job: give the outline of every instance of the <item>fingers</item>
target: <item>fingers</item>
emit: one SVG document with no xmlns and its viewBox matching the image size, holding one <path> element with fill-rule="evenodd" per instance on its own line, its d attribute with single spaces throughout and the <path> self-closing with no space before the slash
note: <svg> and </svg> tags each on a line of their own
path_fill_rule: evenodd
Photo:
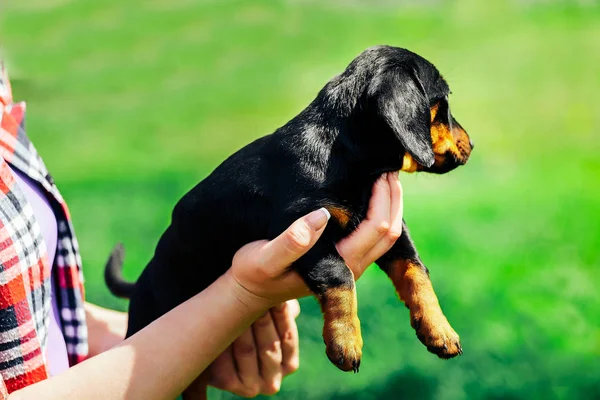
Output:
<svg viewBox="0 0 600 400">
<path fill-rule="evenodd" d="M 387 179 L 390 190 L 390 228 L 380 239 L 375 246 L 366 253 L 363 259 L 363 264 L 365 267 L 373 263 L 387 252 L 395 243 L 402 233 L 403 219 L 403 201 L 401 184 L 395 173 L 389 173 Z"/>
<path fill-rule="evenodd" d="M 402 231 L 402 218 L 403 208 L 402 189 L 396 173 L 385 173 L 375 182 L 366 219 L 362 222 L 354 233 L 337 244 L 338 253 L 342 256 L 357 278 L 363 273 L 366 268 L 389 250 L 400 236 Z"/>
<path fill-rule="evenodd" d="M 277 393 L 280 388 L 283 376 L 282 367 L 282 351 L 280 339 L 270 312 L 267 312 L 253 324 L 252 329 L 257 350 L 260 373 L 260 393 L 269 395 Z"/>
<path fill-rule="evenodd" d="M 368 265 L 363 265 L 364 256 L 369 252 L 390 229 L 391 191 L 388 179 L 387 174 L 383 174 L 374 184 L 373 190 L 366 218 L 352 234 L 338 243 L 337 248 L 339 253 L 343 257 L 347 264 L 355 273 L 364 270 Z"/>
<path fill-rule="evenodd" d="M 395 232 L 402 232 L 403 210 L 403 195 L 402 186 L 398 177 L 395 173 L 389 175 L 391 191 L 392 207 L 392 211 L 391 215 L 392 221 L 391 230 Z"/>
<path fill-rule="evenodd" d="M 314 245 L 321 235 L 330 217 L 329 213 L 325 208 L 321 208 L 295 221 L 289 228 L 276 238 L 271 241 L 266 243 L 259 251 L 260 264 L 266 268 L 272 270 L 274 276 L 281 274 L 281 269 L 290 265 L 308 251 Z"/>
<path fill-rule="evenodd" d="M 281 325 L 287 333 L 291 324 L 295 328 L 294 318 L 299 314 L 299 306 L 297 301 L 289 301 L 290 307 L 285 302 L 283 307 L 278 307 L 273 313 L 267 312 L 260 318 L 232 344 L 228 350 L 223 353 L 211 364 L 209 384 L 220 389 L 229 391 L 239 396 L 248 397 L 253 397 L 259 394 L 268 395 L 274 394 L 279 391 L 284 374 L 290 374 L 284 370 L 284 364 L 286 370 L 291 369 L 288 362 L 283 360 L 282 341 L 277 326 Z M 286 346 L 286 352 L 292 360 L 297 358 L 297 329 L 292 341 L 295 345 L 291 346 L 293 351 L 288 351 Z"/>
<path fill-rule="evenodd" d="M 259 368 L 257 360 L 257 351 L 254 339 L 252 328 L 249 328 L 236 339 L 232 345 L 233 351 L 233 355 L 238 377 L 242 385 L 242 396 L 247 397 L 254 397 L 260 393 L 260 383 Z"/>
<path fill-rule="evenodd" d="M 285 305 L 289 310 L 289 312 L 294 320 L 298 317 L 301 311 L 300 306 L 300 305 L 297 299 L 293 299 L 286 302 Z"/>
<path fill-rule="evenodd" d="M 273 308 L 271 312 L 281 342 L 282 360 L 281 365 L 284 377 L 296 371 L 299 367 L 299 340 L 298 329 L 295 321 L 300 311 L 298 300 L 293 300 L 282 304 L 281 306 Z"/>
<path fill-rule="evenodd" d="M 219 389 L 228 391 L 240 396 L 245 394 L 241 393 L 243 385 L 237 374 L 236 366 L 233 355 L 233 347 L 229 346 L 217 359 L 215 359 L 208 369 L 208 384 Z"/>
</svg>

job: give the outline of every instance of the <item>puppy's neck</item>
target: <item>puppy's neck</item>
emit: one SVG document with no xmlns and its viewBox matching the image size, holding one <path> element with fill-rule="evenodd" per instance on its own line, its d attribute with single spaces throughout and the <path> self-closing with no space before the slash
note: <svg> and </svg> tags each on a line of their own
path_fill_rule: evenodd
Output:
<svg viewBox="0 0 600 400">
<path fill-rule="evenodd" d="M 376 120 L 364 109 L 365 105 L 361 103 L 361 93 L 365 93 L 367 82 L 369 81 L 368 68 L 356 69 L 350 68 L 342 74 L 333 78 L 319 93 L 312 103 L 285 126 L 280 129 L 281 133 L 291 138 L 297 136 L 290 141 L 298 143 L 299 152 L 307 152 L 313 154 L 296 154 L 300 158 L 314 162 L 313 168 L 320 170 L 325 175 L 351 178 L 359 176 L 368 176 L 383 172 L 400 170 L 403 165 L 404 150 L 389 128 Z"/>
<path fill-rule="evenodd" d="M 318 170 L 325 180 L 342 180 L 373 176 L 389 171 L 396 171 L 402 168 L 403 162 L 401 145 L 390 135 L 382 135 L 380 127 L 370 126 L 367 121 L 351 117 L 345 118 L 338 115 L 331 115 L 314 106 L 308 108 L 295 119 L 290 122 L 284 131 L 291 136 L 297 137 L 293 140 L 299 144 L 297 158 L 310 162 L 313 170 Z"/>
</svg>

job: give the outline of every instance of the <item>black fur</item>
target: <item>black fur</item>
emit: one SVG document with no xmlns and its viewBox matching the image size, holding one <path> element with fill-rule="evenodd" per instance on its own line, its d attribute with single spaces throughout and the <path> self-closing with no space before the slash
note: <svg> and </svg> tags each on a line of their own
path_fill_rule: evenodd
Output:
<svg viewBox="0 0 600 400">
<path fill-rule="evenodd" d="M 161 237 L 153 257 L 137 282 L 131 297 L 128 335 L 132 335 L 158 317 L 210 285 L 230 266 L 234 253 L 242 246 L 254 240 L 274 238 L 298 218 L 323 206 L 343 207 L 353 216 L 348 227 L 331 221 L 318 243 L 303 257 L 292 266 L 298 271 L 315 294 L 320 295 L 328 288 L 354 285 L 353 277 L 333 245 L 352 231 L 365 216 L 374 181 L 384 172 L 400 170 L 406 152 L 427 169 L 435 162 L 430 133 L 430 106 L 449 95 L 448 86 L 435 67 L 423 58 L 407 50 L 386 46 L 378 46 L 366 50 L 353 60 L 344 72 L 327 83 L 312 103 L 297 116 L 270 135 L 260 138 L 232 155 L 180 200 L 173 211 L 171 224 Z M 406 229 L 401 239 L 386 257 L 419 258 Z M 110 279 L 106 281 L 111 288 L 118 286 L 117 279 Z"/>
</svg>

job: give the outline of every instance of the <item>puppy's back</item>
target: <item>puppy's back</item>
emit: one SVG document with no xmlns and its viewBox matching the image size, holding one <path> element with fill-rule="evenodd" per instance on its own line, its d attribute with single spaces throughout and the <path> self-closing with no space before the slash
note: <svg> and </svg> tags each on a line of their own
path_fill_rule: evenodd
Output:
<svg viewBox="0 0 600 400">
<path fill-rule="evenodd" d="M 273 217 L 269 199 L 271 195 L 270 191 L 277 186 L 270 182 L 266 173 L 269 168 L 269 161 L 264 158 L 265 148 L 271 136 L 261 138 L 239 150 L 217 167 L 211 174 L 183 196 L 174 208 L 171 223 L 160 238 L 154 256 L 138 282 L 141 285 L 148 285 L 160 291 L 155 300 L 162 314 L 206 288 L 230 267 L 233 255 L 242 246 L 255 240 L 268 238 L 270 221 Z"/>
</svg>

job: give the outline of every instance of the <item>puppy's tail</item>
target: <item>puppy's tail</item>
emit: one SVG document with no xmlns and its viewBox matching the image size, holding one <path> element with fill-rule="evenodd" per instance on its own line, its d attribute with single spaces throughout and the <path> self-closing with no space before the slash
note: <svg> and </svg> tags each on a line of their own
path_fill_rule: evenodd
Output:
<svg viewBox="0 0 600 400">
<path fill-rule="evenodd" d="M 111 253 L 105 267 L 105 273 L 104 275 L 106 284 L 112 294 L 118 297 L 129 299 L 133 293 L 135 285 L 134 283 L 124 280 L 122 273 L 123 262 L 125 253 L 124 247 L 121 243 L 117 243 Z"/>
</svg>

